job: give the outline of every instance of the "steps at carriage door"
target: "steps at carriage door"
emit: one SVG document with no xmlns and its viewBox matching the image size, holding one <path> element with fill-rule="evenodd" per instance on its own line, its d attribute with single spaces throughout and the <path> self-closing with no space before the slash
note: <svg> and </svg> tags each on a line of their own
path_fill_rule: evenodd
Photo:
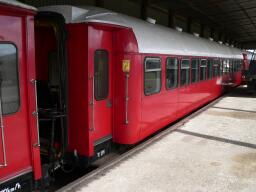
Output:
<svg viewBox="0 0 256 192">
<path fill-rule="evenodd" d="M 93 126 L 94 131 L 93 134 L 94 146 L 104 143 L 112 138 L 112 112 L 113 108 L 112 97 L 112 41 L 112 35 L 111 31 L 107 31 L 95 29 L 92 29 L 91 35 L 95 35 L 102 38 L 99 45 L 95 42 L 93 42 L 93 47 L 91 51 L 91 55 L 93 62 L 94 86 L 93 95 L 94 93 L 94 97 Z M 98 33 L 102 33 L 105 35 L 98 35 Z"/>
</svg>

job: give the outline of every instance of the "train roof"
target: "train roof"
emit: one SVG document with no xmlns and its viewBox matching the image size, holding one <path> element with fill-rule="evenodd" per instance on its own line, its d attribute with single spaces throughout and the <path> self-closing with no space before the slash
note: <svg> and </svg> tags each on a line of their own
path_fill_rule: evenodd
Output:
<svg viewBox="0 0 256 192">
<path fill-rule="evenodd" d="M 188 33 L 180 32 L 170 28 L 155 24 L 152 24 L 142 20 L 132 17 L 101 8 L 88 6 L 86 7 L 76 7 L 68 5 L 58 5 L 54 6 L 48 6 L 39 8 L 39 11 L 50 11 L 59 13 L 63 15 L 65 19 L 66 23 L 84 23 L 93 22 L 109 24 L 130 28 L 132 29 L 135 34 L 138 43 L 139 53 L 156 53 L 163 54 L 186 55 L 194 55 L 199 56 L 212 57 L 233 58 L 242 59 L 242 51 L 239 49 L 220 44 L 209 40 L 204 38 L 197 37 Z"/>
<path fill-rule="evenodd" d="M 24 9 L 36 11 L 37 9 L 34 7 L 21 3 L 15 0 L 0 0 L 0 4 L 10 5 L 16 7 L 22 8 Z"/>
</svg>

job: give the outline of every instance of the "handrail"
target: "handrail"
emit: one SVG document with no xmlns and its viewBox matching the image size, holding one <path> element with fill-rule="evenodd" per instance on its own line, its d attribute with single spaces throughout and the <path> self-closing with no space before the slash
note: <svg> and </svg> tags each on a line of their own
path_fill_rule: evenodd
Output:
<svg viewBox="0 0 256 192">
<path fill-rule="evenodd" d="M 125 75 L 126 79 L 125 84 L 125 124 L 127 125 L 129 123 L 128 118 L 128 109 L 129 95 L 128 96 L 129 92 L 128 86 L 129 84 L 128 85 L 129 79 L 129 75 L 127 72 Z"/>
<path fill-rule="evenodd" d="M 91 116 L 90 131 L 95 131 L 94 118 L 94 103 L 95 105 L 94 100 L 95 95 L 95 91 L 94 87 L 95 88 L 94 82 L 94 78 L 93 74 L 90 78 L 92 82 L 92 96 L 90 101 L 91 111 L 92 109 Z"/>
<path fill-rule="evenodd" d="M 34 115 L 36 117 L 36 121 L 37 135 L 37 143 L 36 143 L 32 146 L 39 147 L 40 147 L 40 142 L 39 127 L 39 121 L 38 112 L 38 108 L 37 93 L 37 80 L 35 79 L 31 79 L 31 82 L 34 86 L 35 102 L 35 111 L 31 114 Z"/>
<path fill-rule="evenodd" d="M 1 87 L 0 88 L 0 124 L 1 132 L 2 140 L 3 156 L 3 160 L 4 160 L 3 164 L 0 164 L 0 167 L 6 167 L 7 165 L 6 149 L 5 144 L 5 137 L 4 128 L 3 115 L 2 104 L 2 100 Z M 1 85 L 1 81 L 0 84 Z"/>
</svg>

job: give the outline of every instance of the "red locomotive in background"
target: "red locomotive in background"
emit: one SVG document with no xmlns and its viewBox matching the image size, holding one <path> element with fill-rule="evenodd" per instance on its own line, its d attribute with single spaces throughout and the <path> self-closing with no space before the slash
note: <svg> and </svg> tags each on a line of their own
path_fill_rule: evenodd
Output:
<svg viewBox="0 0 256 192">
<path fill-rule="evenodd" d="M 239 85 L 241 81 L 241 70 L 244 64 L 242 50 L 230 47 L 185 33 L 106 10 L 93 7 L 53 6 L 40 8 L 39 11 L 32 7 L 13 1 L 0 0 L 0 23 L 1 27 L 0 32 L 0 81 L 1 89 L 0 96 L 1 100 L 0 111 L 0 191 L 17 190 L 30 191 L 48 170 L 53 171 L 59 168 L 65 169 L 65 164 L 75 164 L 87 166 L 93 161 L 105 155 L 110 152 L 112 144 L 135 144 L 167 125 L 220 96 L 226 89 Z"/>
</svg>

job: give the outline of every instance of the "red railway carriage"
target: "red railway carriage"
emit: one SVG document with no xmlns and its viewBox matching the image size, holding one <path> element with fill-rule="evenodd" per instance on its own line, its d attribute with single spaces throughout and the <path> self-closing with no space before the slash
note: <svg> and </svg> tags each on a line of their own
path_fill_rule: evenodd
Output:
<svg viewBox="0 0 256 192">
<path fill-rule="evenodd" d="M 15 19 L 21 22 L 0 31 L 0 41 L 6 43 L 19 53 L 17 59 L 19 67 L 16 71 L 10 71 L 11 74 L 18 73 L 18 81 L 16 75 L 16 85 L 7 90 L 2 88 L 3 118 L 1 122 L 11 128 L 5 128 L 0 141 L 0 161 L 4 164 L 10 160 L 10 166 L 0 167 L 0 180 L 5 189 L 11 187 L 15 182 L 9 183 L 8 181 L 21 173 L 34 173 L 34 180 L 38 180 L 41 176 L 41 169 L 46 180 L 47 172 L 53 172 L 59 168 L 67 170 L 66 164 L 74 164 L 79 163 L 86 166 L 94 160 L 107 154 L 111 149 L 111 144 L 133 144 L 137 143 L 158 130 L 219 96 L 226 90 L 241 83 L 241 69 L 243 56 L 240 50 L 197 37 L 106 10 L 92 7 L 54 6 L 42 7 L 33 21 L 34 9 L 25 7 L 21 8 L 3 5 L 1 9 L 0 22 L 6 22 L 6 14 L 10 20 Z M 5 114 L 4 95 L 15 90 L 17 92 L 10 104 L 12 111 L 18 104 L 19 108 L 15 113 Z M 17 154 L 14 149 L 19 142 L 19 151 L 24 154 L 18 159 L 14 159 Z M 11 48 L 5 47 L 1 50 L 0 57 L 5 51 Z M 34 110 L 38 117 L 38 124 L 33 114 Z"/>
<path fill-rule="evenodd" d="M 216 43 L 209 40 L 196 37 L 167 28 L 149 23 L 107 10 L 89 7 L 80 8 L 69 6 L 50 6 L 39 9 L 45 13 L 58 13 L 63 16 L 67 27 L 68 77 L 67 103 L 68 121 L 68 149 L 81 157 L 92 157 L 104 155 L 107 151 L 108 142 L 123 144 L 135 144 L 154 132 L 206 103 L 220 95 L 225 87 L 240 84 L 241 78 L 240 68 L 243 57 L 240 50 Z"/>
<path fill-rule="evenodd" d="M 0 190 L 5 192 L 22 190 L 25 191 L 30 191 L 32 186 L 32 180 L 41 178 L 40 156 L 40 152 L 37 134 L 36 117 L 32 113 L 36 111 L 35 98 L 35 90 L 34 81 L 35 77 L 34 58 L 34 16 L 36 12 L 35 8 L 13 1 L 0 0 L 0 83 L 1 88 L 0 97 L 0 185 Z"/>
</svg>

